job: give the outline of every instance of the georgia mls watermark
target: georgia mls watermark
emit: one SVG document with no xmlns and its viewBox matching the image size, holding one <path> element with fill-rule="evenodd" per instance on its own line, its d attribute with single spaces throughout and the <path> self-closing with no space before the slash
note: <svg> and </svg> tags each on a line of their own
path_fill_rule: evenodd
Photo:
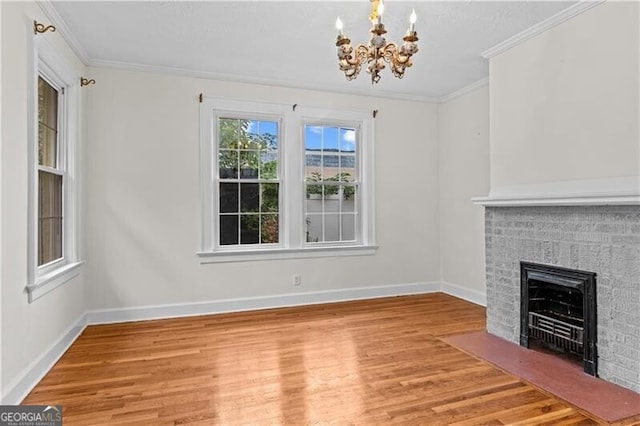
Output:
<svg viewBox="0 0 640 426">
<path fill-rule="evenodd" d="M 0 405 L 0 426 L 62 426 L 62 406 L 59 405 Z"/>
</svg>

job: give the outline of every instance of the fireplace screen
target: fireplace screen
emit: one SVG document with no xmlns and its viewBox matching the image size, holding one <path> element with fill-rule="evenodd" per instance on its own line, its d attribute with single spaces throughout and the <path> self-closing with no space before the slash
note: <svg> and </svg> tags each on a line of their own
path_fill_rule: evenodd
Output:
<svg viewBox="0 0 640 426">
<path fill-rule="evenodd" d="M 530 338 L 556 352 L 577 354 L 584 360 L 584 371 L 592 375 L 597 375 L 596 325 L 595 273 L 524 262 L 521 262 L 521 331 L 520 344 L 529 348 Z"/>
</svg>

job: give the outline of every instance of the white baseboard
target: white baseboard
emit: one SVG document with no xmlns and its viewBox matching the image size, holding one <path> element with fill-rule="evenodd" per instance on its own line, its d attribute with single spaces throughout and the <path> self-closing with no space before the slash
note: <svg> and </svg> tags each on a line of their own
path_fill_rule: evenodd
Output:
<svg viewBox="0 0 640 426">
<path fill-rule="evenodd" d="M 487 300 L 486 293 L 471 289 L 458 285 L 446 282 L 442 282 L 440 287 L 442 292 L 465 300 L 486 307 Z"/>
<path fill-rule="evenodd" d="M 86 321 L 88 325 L 171 318 L 255 310 L 308 305 L 336 302 L 428 293 L 440 291 L 440 283 L 434 282 L 432 283 L 417 283 L 371 287 L 341 289 L 250 298 L 241 298 L 204 302 L 140 307 L 89 311 L 86 315 Z"/>
<path fill-rule="evenodd" d="M 80 335 L 86 327 L 85 314 L 83 314 L 63 333 L 59 340 L 49 347 L 45 352 L 26 368 L 20 378 L 16 380 L 7 386 L 8 391 L 1 396 L 1 405 L 16 405 L 21 403 L 31 390 L 35 387 Z"/>
<path fill-rule="evenodd" d="M 486 306 L 486 296 L 482 293 L 449 283 L 431 282 L 342 289 L 249 298 L 241 298 L 204 302 L 89 311 L 85 313 L 63 333 L 59 340 L 55 343 L 28 367 L 24 371 L 23 376 L 7 386 L 8 390 L 1 398 L 1 405 L 12 405 L 19 404 L 47 373 L 79 336 L 88 325 L 104 324 L 213 314 L 308 305 L 419 294 L 435 293 L 440 291 L 480 305 Z"/>
</svg>

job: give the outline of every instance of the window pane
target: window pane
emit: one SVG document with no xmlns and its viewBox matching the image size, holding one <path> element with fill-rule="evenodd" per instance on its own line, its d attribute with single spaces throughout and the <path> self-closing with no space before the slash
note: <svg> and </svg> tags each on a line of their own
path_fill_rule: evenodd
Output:
<svg viewBox="0 0 640 426">
<path fill-rule="evenodd" d="M 321 186 L 323 186 L 323 190 L 324 198 L 327 199 L 337 199 L 337 195 L 338 195 L 340 191 L 340 187 L 338 185 L 332 184 L 325 184 Z"/>
<path fill-rule="evenodd" d="M 322 199 L 323 197 L 323 191 L 324 185 L 312 184 L 307 184 L 306 187 L 306 191 L 307 199 Z"/>
<path fill-rule="evenodd" d="M 338 213 L 340 208 L 340 200 L 338 196 L 334 194 L 330 194 L 332 195 L 325 195 L 323 202 L 324 213 Z"/>
<path fill-rule="evenodd" d="M 321 185 L 307 185 L 306 210 L 308 212 L 314 213 L 323 211 L 322 187 Z"/>
<path fill-rule="evenodd" d="M 38 121 L 48 127 L 56 131 L 58 127 L 58 91 L 41 77 L 38 77 Z"/>
<path fill-rule="evenodd" d="M 277 151 L 262 151 L 260 154 L 260 179 L 265 179 L 274 180 L 278 178 L 278 155 Z"/>
<path fill-rule="evenodd" d="M 336 152 L 339 148 L 339 129 L 336 127 L 323 127 L 322 144 L 322 149 L 325 151 Z"/>
<path fill-rule="evenodd" d="M 339 161 L 339 165 L 342 178 L 342 181 L 354 181 L 355 178 L 357 178 L 357 173 L 355 157 L 354 155 L 346 154 L 341 154 Z"/>
<path fill-rule="evenodd" d="M 61 176 L 43 171 L 39 171 L 38 176 L 39 181 L 38 190 L 38 266 L 51 262 L 62 257 L 62 235 L 63 227 L 62 206 L 63 202 L 62 193 L 63 180 Z"/>
<path fill-rule="evenodd" d="M 278 123 L 273 121 L 257 121 L 254 126 L 255 130 L 255 136 L 258 138 L 260 145 L 259 149 L 277 150 L 279 145 L 278 136 Z"/>
<path fill-rule="evenodd" d="M 322 147 L 322 126 L 305 125 L 305 150 L 310 151 L 320 151 Z"/>
<path fill-rule="evenodd" d="M 38 79 L 38 156 L 39 164 L 53 168 L 57 168 L 57 147 L 58 125 L 58 92 L 40 76 Z"/>
<path fill-rule="evenodd" d="M 355 153 L 355 149 L 356 135 L 355 129 L 351 128 L 340 128 L 340 151 L 343 153 Z"/>
<path fill-rule="evenodd" d="M 220 215 L 220 228 L 219 232 L 220 240 L 220 245 L 234 245 L 238 244 L 238 237 L 239 233 L 238 222 L 238 215 Z"/>
<path fill-rule="evenodd" d="M 261 243 L 279 243 L 279 228 L 278 215 L 261 215 Z"/>
<path fill-rule="evenodd" d="M 41 122 L 38 125 L 38 164 L 41 165 L 53 168 L 57 168 L 57 140 L 58 134 L 56 131 L 45 126 Z"/>
<path fill-rule="evenodd" d="M 221 150 L 219 154 L 219 177 L 222 179 L 237 179 L 239 166 L 238 159 L 239 161 L 238 151 L 225 150 Z"/>
<path fill-rule="evenodd" d="M 240 194 L 241 200 L 240 204 L 241 212 L 258 212 L 260 204 L 259 183 L 244 183 L 240 185 Z"/>
<path fill-rule="evenodd" d="M 240 161 L 240 179 L 258 179 L 258 172 L 260 153 L 259 151 L 248 151 L 244 150 L 239 153 Z"/>
<path fill-rule="evenodd" d="M 229 119 L 221 118 L 218 123 L 219 135 L 219 139 L 220 149 L 233 149 L 237 150 L 239 141 L 241 138 L 241 131 L 243 123 L 237 119 Z"/>
<path fill-rule="evenodd" d="M 342 214 L 341 219 L 342 241 L 351 241 L 355 240 L 355 214 Z"/>
<path fill-rule="evenodd" d="M 340 215 L 336 214 L 324 214 L 325 221 L 324 226 L 324 231 L 325 241 L 340 241 Z"/>
<path fill-rule="evenodd" d="M 240 231 L 241 239 L 240 244 L 257 244 L 259 240 L 260 215 L 256 214 L 251 215 L 241 215 L 241 233 Z"/>
<path fill-rule="evenodd" d="M 312 214 L 306 216 L 306 242 L 323 242 L 323 223 L 321 214 Z"/>
<path fill-rule="evenodd" d="M 347 185 L 342 187 L 341 208 L 341 212 L 355 212 L 355 206 L 356 194 L 357 188 L 353 185 Z"/>
<path fill-rule="evenodd" d="M 270 184 L 261 184 L 261 212 L 279 212 L 279 184 Z"/>
<path fill-rule="evenodd" d="M 239 184 L 235 183 L 220 183 L 219 204 L 221 213 L 235 213 L 239 211 L 238 196 Z"/>
<path fill-rule="evenodd" d="M 316 154 L 311 150 L 307 150 L 306 159 L 306 164 L 307 168 L 312 170 L 317 170 L 322 164 L 322 157 L 320 154 Z M 317 169 L 312 169 L 315 167 Z"/>
</svg>

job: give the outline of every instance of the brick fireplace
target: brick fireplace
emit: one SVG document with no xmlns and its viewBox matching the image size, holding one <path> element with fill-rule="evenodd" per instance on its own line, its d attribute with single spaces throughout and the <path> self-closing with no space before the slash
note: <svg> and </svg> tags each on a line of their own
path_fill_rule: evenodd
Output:
<svg viewBox="0 0 640 426">
<path fill-rule="evenodd" d="M 597 314 L 596 338 L 597 342 L 597 372 L 599 377 L 640 393 L 640 206 L 624 206 L 583 205 L 579 206 L 553 206 L 485 207 L 487 302 L 487 328 L 490 333 L 519 344 L 521 334 L 521 261 L 592 272 L 596 274 Z"/>
</svg>

